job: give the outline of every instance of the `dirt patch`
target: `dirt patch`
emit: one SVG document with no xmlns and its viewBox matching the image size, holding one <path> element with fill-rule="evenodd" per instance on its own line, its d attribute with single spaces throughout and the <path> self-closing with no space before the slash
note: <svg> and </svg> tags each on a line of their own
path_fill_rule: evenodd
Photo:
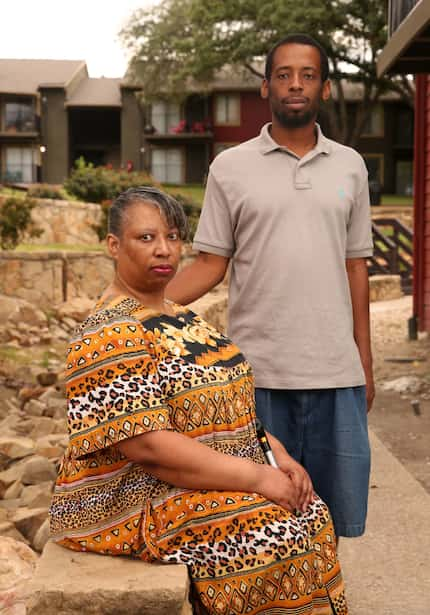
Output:
<svg viewBox="0 0 430 615">
<path fill-rule="evenodd" d="M 430 494 L 430 339 L 424 335 L 417 341 L 408 341 L 408 319 L 412 313 L 412 301 L 410 296 L 397 300 L 371 304 L 372 332 L 372 341 L 374 361 L 374 369 L 377 392 L 373 408 L 369 415 L 369 425 L 386 446 L 424 487 Z M 412 377 L 418 380 L 418 389 L 414 392 L 407 391 L 402 392 L 384 391 L 383 385 L 402 377 Z"/>
</svg>

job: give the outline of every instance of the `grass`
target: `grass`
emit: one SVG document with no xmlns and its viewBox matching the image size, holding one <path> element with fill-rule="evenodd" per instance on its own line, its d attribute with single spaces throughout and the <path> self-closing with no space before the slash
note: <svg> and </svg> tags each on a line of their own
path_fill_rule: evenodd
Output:
<svg viewBox="0 0 430 615">
<path fill-rule="evenodd" d="M 167 191 L 173 194 L 178 193 L 183 195 L 193 200 L 197 205 L 201 207 L 203 202 L 204 192 L 205 189 L 203 185 L 199 184 L 187 184 L 185 185 L 169 185 L 165 187 Z"/>
<path fill-rule="evenodd" d="M 390 194 L 384 194 L 381 198 L 381 205 L 396 205 L 413 206 L 413 197 L 411 196 L 394 195 Z"/>
<path fill-rule="evenodd" d="M 56 243 L 39 245 L 23 243 L 18 245 L 15 251 L 20 252 L 29 252 L 33 253 L 47 251 L 55 251 L 78 252 L 104 252 L 106 251 L 104 243 L 102 242 L 99 244 L 83 244 L 79 245 L 73 244 L 58 244 Z"/>
</svg>

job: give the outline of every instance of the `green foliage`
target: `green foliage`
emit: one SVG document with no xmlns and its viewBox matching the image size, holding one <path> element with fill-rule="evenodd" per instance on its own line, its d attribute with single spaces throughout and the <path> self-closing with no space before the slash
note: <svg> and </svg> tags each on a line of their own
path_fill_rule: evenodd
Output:
<svg viewBox="0 0 430 615">
<path fill-rule="evenodd" d="M 28 191 L 28 196 L 34 198 L 41 198 L 50 199 L 61 200 L 65 199 L 65 195 L 61 188 L 54 185 L 48 184 L 37 184 L 30 187 Z"/>
<path fill-rule="evenodd" d="M 155 186 L 170 194 L 182 204 L 189 219 L 191 237 L 194 236 L 200 212 L 200 205 L 182 192 L 175 193 L 155 182 L 151 176 L 145 173 L 120 171 L 103 167 L 94 167 L 91 163 L 87 164 L 82 158 L 75 162 L 75 168 L 64 184 L 65 188 L 68 192 L 84 202 L 93 202 L 101 204 L 101 222 L 93 227 L 101 241 L 107 236 L 109 210 L 112 200 L 122 192 L 130 187 L 149 186 Z"/>
<path fill-rule="evenodd" d="M 25 235 L 32 237 L 36 237 L 40 235 L 42 231 L 36 228 L 33 223 L 31 217 L 31 212 L 36 204 L 32 199 L 26 198 L 10 197 L 0 202 L 0 245 L 2 249 L 14 249 L 21 241 Z"/>
<path fill-rule="evenodd" d="M 186 96 L 191 76 L 195 88 L 205 91 L 220 69 L 228 66 L 236 76 L 239 71 L 263 77 L 263 63 L 268 50 L 288 33 L 299 32 L 310 34 L 324 46 L 330 59 L 333 88 L 336 92 L 337 103 L 325 107 L 332 134 L 340 141 L 352 143 L 358 139 L 374 106 L 382 94 L 389 91 L 396 91 L 411 105 L 412 87 L 409 79 L 386 77 L 379 80 L 376 75 L 376 57 L 386 42 L 386 0 L 309 0 L 303 3 L 292 0 L 188 0 L 163 0 L 152 8 L 137 10 L 121 33 L 121 38 L 132 54 L 130 73 L 142 83 L 146 98 Z M 348 115 L 344 93 L 345 79 L 363 84 L 363 99 L 353 123 L 352 130 L 348 129 Z"/>
<path fill-rule="evenodd" d="M 69 178 L 65 181 L 64 186 L 68 193 L 85 202 L 101 203 L 112 200 L 121 192 L 130 187 L 145 185 L 154 185 L 155 183 L 151 176 L 145 173 L 137 172 L 129 172 L 121 170 L 116 170 L 105 167 L 96 167 L 91 163 L 87 164 L 82 157 L 76 161 L 75 166 Z"/>
</svg>

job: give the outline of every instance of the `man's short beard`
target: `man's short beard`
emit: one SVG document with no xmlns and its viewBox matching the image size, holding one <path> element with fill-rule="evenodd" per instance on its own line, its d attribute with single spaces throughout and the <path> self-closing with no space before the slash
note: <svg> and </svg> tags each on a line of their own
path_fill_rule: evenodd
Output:
<svg viewBox="0 0 430 615">
<path fill-rule="evenodd" d="M 288 114 L 283 111 L 278 109 L 272 108 L 273 115 L 275 116 L 280 125 L 288 129 L 295 129 L 303 127 L 308 125 L 314 122 L 317 116 L 314 110 L 310 109 L 302 114 Z"/>
</svg>

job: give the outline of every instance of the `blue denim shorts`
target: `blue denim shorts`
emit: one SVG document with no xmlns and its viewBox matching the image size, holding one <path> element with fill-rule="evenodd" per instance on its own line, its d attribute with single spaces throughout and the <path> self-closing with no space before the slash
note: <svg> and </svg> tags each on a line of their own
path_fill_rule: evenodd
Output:
<svg viewBox="0 0 430 615">
<path fill-rule="evenodd" d="M 282 442 L 290 455 L 305 467 L 312 479 L 315 491 L 328 505 L 333 518 L 337 536 L 356 537 L 364 533 L 367 512 L 370 466 L 370 451 L 367 427 L 367 406 L 364 386 L 348 388 L 311 390 L 294 390 L 256 389 L 256 411 L 265 428 Z"/>
</svg>

